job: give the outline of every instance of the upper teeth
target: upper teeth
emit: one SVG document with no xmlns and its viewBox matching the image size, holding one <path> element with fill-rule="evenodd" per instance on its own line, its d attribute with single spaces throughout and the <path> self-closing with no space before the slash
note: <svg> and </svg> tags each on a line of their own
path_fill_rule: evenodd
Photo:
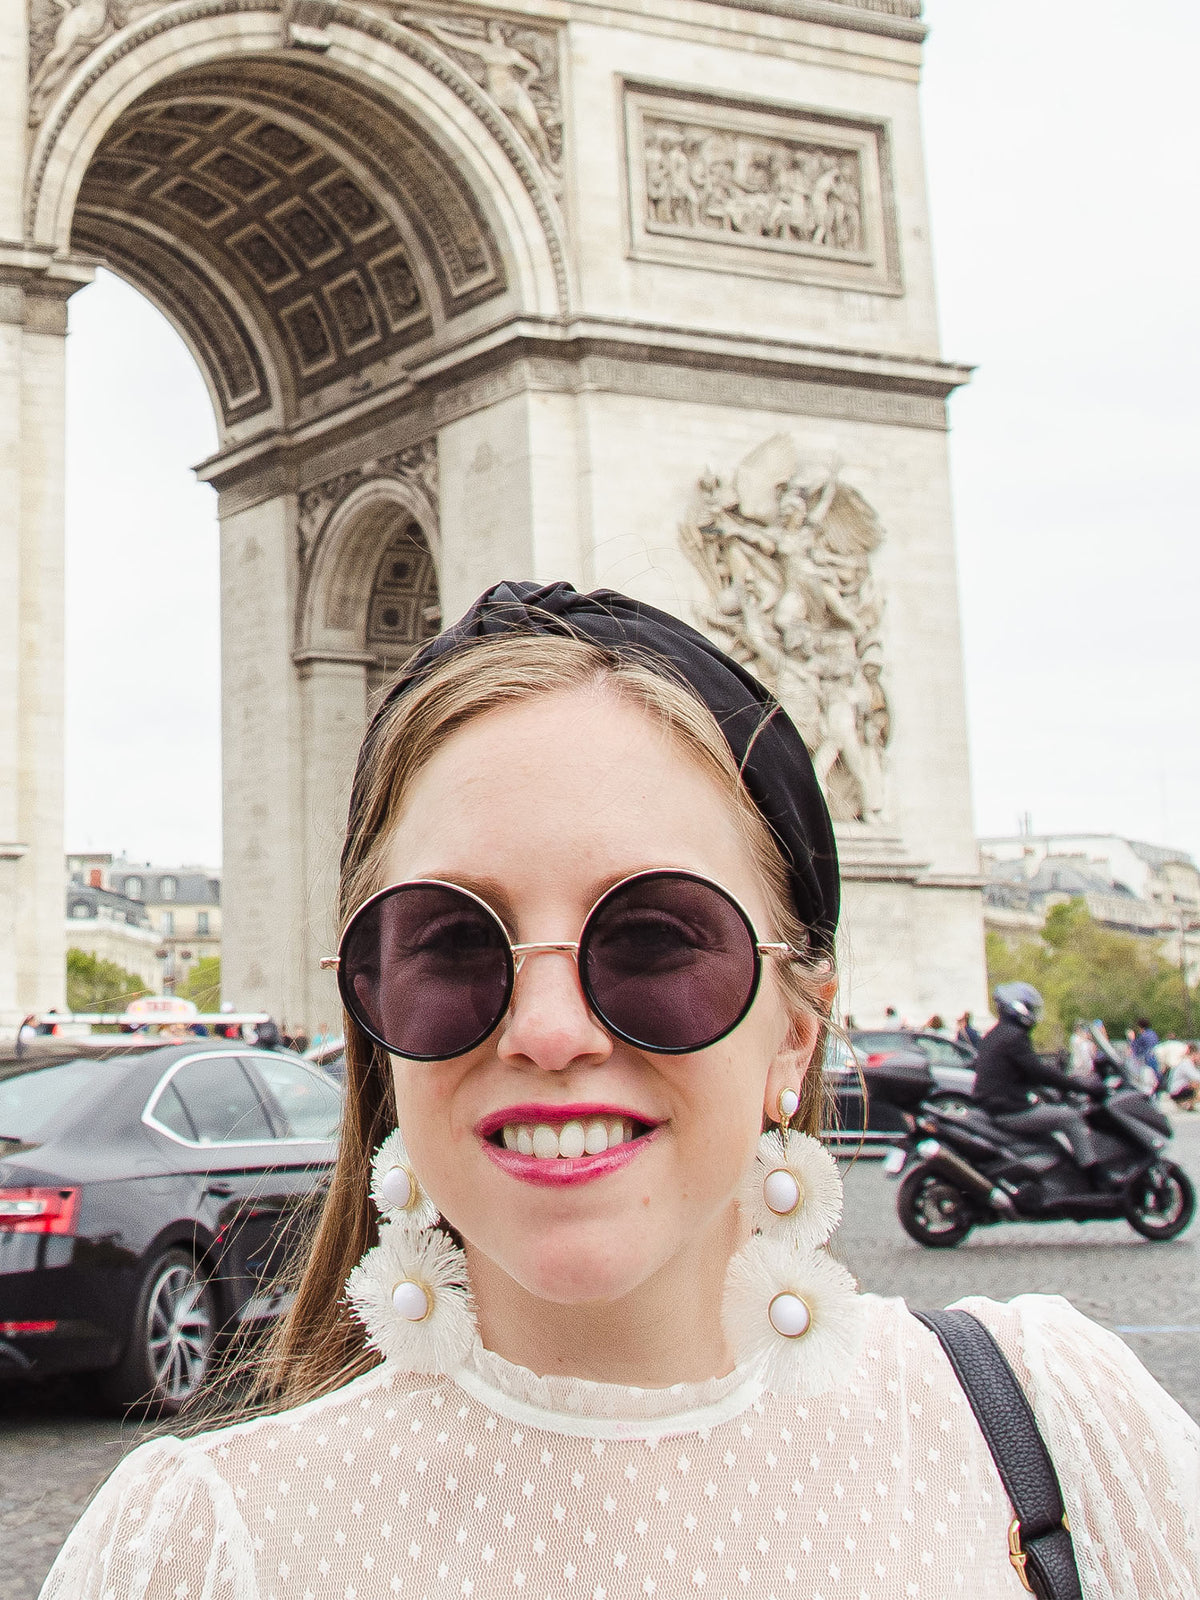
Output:
<svg viewBox="0 0 1200 1600">
<path fill-rule="evenodd" d="M 542 1159 L 573 1158 L 600 1153 L 633 1139 L 633 1124 L 630 1119 L 597 1119 L 572 1120 L 557 1128 L 547 1124 L 508 1124 L 501 1129 L 504 1147 L 522 1154 Z"/>
</svg>

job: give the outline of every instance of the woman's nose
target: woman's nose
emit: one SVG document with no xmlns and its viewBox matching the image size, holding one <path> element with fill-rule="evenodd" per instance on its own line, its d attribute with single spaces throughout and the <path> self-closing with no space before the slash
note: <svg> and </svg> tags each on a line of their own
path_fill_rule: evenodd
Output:
<svg viewBox="0 0 1200 1600">
<path fill-rule="evenodd" d="M 613 1048 L 613 1039 L 592 1014 L 581 986 L 575 956 L 567 951 L 539 950 L 520 958 L 510 1006 L 501 1026 L 496 1050 L 502 1059 L 513 1062 L 526 1061 L 542 1070 L 561 1071 L 574 1065 L 596 1064 L 608 1058 Z"/>
</svg>

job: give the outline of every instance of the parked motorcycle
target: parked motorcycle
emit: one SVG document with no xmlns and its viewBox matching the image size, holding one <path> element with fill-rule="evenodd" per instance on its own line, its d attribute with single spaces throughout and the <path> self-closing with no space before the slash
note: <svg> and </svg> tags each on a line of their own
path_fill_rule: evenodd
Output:
<svg viewBox="0 0 1200 1600">
<path fill-rule="evenodd" d="M 1004 1222 L 1125 1220 L 1146 1239 L 1163 1241 L 1175 1238 L 1189 1226 L 1195 1210 L 1195 1189 L 1188 1175 L 1165 1155 L 1172 1136 L 1171 1125 L 1149 1095 L 1136 1088 L 1112 1061 L 1104 1062 L 1106 1095 L 1098 1102 L 1083 1094 L 1073 1098 L 1093 1131 L 1101 1162 L 1086 1173 L 1075 1163 L 1063 1135 L 1036 1142 L 1004 1130 L 982 1109 L 957 1096 L 938 1095 L 931 1078 L 923 1088 L 919 1074 L 902 1074 L 884 1090 L 903 1115 L 908 1135 L 884 1165 L 900 1181 L 896 1208 L 901 1225 L 912 1238 L 928 1248 L 950 1248 L 962 1242 L 976 1227 Z"/>
</svg>

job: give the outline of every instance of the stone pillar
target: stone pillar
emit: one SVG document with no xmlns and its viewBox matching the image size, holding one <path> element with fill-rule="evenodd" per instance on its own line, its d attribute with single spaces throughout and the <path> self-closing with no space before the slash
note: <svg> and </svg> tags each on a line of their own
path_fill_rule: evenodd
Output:
<svg viewBox="0 0 1200 1600">
<path fill-rule="evenodd" d="M 20 404 L 23 343 L 24 291 L 15 285 L 0 286 L 0 1021 L 11 1021 L 21 1006 L 17 980 L 19 869 L 29 843 L 21 837 L 20 789 L 20 595 L 21 471 Z"/>
<path fill-rule="evenodd" d="M 574 396 L 525 390 L 445 426 L 438 435 L 441 550 L 438 575 L 443 617 L 451 623 L 484 589 L 502 579 L 565 579 L 582 586 L 586 573 L 579 532 L 581 498 L 577 406 Z"/>
<path fill-rule="evenodd" d="M 222 992 L 241 1010 L 261 1009 L 288 1023 L 305 1022 L 305 900 L 302 861 L 304 826 L 302 714 L 291 650 L 296 579 L 295 495 L 280 494 L 231 511 L 221 504 L 223 847 Z"/>
<path fill-rule="evenodd" d="M 373 658 L 364 653 L 309 650 L 297 654 L 295 664 L 299 679 L 304 767 L 304 858 L 305 914 L 299 934 L 305 953 L 301 978 L 305 987 L 304 1009 L 296 1018 L 312 1030 L 338 1030 L 341 1006 L 333 973 L 319 970 L 320 958 L 336 950 L 338 870 L 354 767 L 366 724 L 367 669 Z"/>
<path fill-rule="evenodd" d="M 20 408 L 22 417 L 21 587 L 20 646 L 21 659 L 20 786 L 21 835 L 32 847 L 20 863 L 18 993 L 33 997 L 33 1006 L 63 1005 L 65 997 L 64 864 L 65 543 L 64 510 L 66 297 L 27 290 Z"/>
<path fill-rule="evenodd" d="M 64 436 L 66 298 L 91 277 L 90 269 L 18 246 L 0 246 L 0 1019 L 11 1021 L 24 1012 L 63 1005 L 65 992 L 63 913 Z"/>
</svg>

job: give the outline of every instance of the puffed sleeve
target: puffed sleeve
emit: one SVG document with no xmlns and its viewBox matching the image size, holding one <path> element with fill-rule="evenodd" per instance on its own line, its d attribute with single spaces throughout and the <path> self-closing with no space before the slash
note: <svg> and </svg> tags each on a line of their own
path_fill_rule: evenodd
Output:
<svg viewBox="0 0 1200 1600">
<path fill-rule="evenodd" d="M 1085 1318 L 1060 1296 L 1024 1295 L 1004 1305 L 972 1297 L 957 1303 L 989 1325 L 1026 1390 L 1060 1478 L 1086 1600 L 1200 1600 L 1200 1428 L 1150 1375 L 1120 1338 Z"/>
<path fill-rule="evenodd" d="M 148 1443 L 130 1453 L 100 1489 L 66 1541 L 45 1581 L 39 1600 L 179 1600 L 259 1600 L 253 1547 L 231 1490 L 201 1449 L 170 1437 Z"/>
</svg>

